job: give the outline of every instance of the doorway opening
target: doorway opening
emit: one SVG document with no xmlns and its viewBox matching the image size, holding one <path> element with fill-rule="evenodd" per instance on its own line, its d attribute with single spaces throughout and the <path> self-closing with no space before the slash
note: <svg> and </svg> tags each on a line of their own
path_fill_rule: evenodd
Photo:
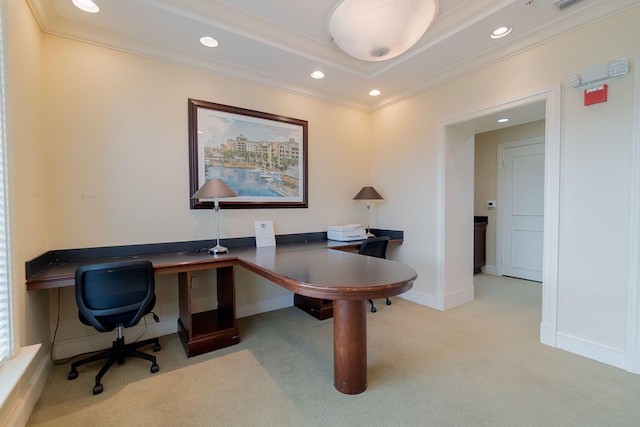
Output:
<svg viewBox="0 0 640 427">
<path fill-rule="evenodd" d="M 442 309 L 450 308 L 473 299 L 473 226 L 474 158 L 475 134 L 490 130 L 487 123 L 491 122 L 495 125 L 498 116 L 523 114 L 521 123 L 544 119 L 545 127 L 544 180 L 544 219 L 542 267 L 542 319 L 540 331 L 540 341 L 548 345 L 556 347 L 557 268 L 559 191 L 559 145 L 560 87 L 550 89 L 487 107 L 443 121 L 439 125 L 438 150 L 438 192 L 437 239 L 439 259 L 436 274 L 436 298 L 440 299 Z M 532 111 L 544 111 L 543 117 L 534 117 Z"/>
</svg>

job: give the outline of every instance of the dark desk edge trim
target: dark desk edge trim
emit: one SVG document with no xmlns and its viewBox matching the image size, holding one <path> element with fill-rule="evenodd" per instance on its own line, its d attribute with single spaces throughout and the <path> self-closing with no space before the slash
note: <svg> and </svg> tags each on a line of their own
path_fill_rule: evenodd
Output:
<svg viewBox="0 0 640 427">
<path fill-rule="evenodd" d="M 58 250 L 51 250 L 25 263 L 26 279 L 31 278 L 49 265 L 68 262 L 115 258 L 185 252 L 196 252 L 206 250 L 216 245 L 216 240 L 191 241 L 147 244 L 101 247 Z M 311 232 L 303 233 L 276 235 L 276 244 L 287 244 L 327 240 L 327 232 Z M 255 236 L 237 238 L 221 239 L 221 244 L 229 248 L 255 246 Z M 403 231 L 376 229 L 370 231 L 379 236 L 388 236 L 392 239 L 403 239 Z"/>
</svg>

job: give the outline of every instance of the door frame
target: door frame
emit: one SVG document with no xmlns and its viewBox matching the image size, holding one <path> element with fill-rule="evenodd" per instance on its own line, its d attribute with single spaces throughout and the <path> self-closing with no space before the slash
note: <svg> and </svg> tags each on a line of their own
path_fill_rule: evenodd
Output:
<svg viewBox="0 0 640 427">
<path fill-rule="evenodd" d="M 640 129 L 640 60 L 636 60 L 634 64 L 634 118 L 632 160 L 632 176 L 630 200 L 631 211 L 630 238 L 630 263 L 628 295 L 627 346 L 625 353 L 625 369 L 636 374 L 640 374 L 640 257 Z"/>
<path fill-rule="evenodd" d="M 496 257 L 496 274 L 501 276 L 503 272 L 502 241 L 503 230 L 502 199 L 504 189 L 502 182 L 504 178 L 504 165 L 502 164 L 504 159 L 504 150 L 507 149 L 526 146 L 541 143 L 545 144 L 545 153 L 546 151 L 545 136 L 541 137 L 538 137 L 502 143 L 498 144 L 497 149 L 497 190 L 496 197 L 499 213 L 496 217 L 496 223 L 495 227 L 496 233 L 495 241 Z"/>
<path fill-rule="evenodd" d="M 456 179 L 447 179 L 447 175 L 454 177 L 459 176 L 457 170 L 469 165 L 456 165 L 456 159 L 451 157 L 449 135 L 457 133 L 456 126 L 472 120 L 520 106 L 545 100 L 545 187 L 542 304 L 542 310 L 540 330 L 540 342 L 557 348 L 558 263 L 559 225 L 560 146 L 561 86 L 557 84 L 549 88 L 480 108 L 473 111 L 443 120 L 438 122 L 436 169 L 436 269 L 435 273 L 436 285 L 436 305 L 445 308 L 452 306 L 447 299 L 450 287 L 461 286 L 454 278 L 449 278 L 450 272 L 455 270 L 456 258 L 448 255 L 458 250 L 464 254 L 472 245 L 472 233 L 465 241 L 454 236 L 449 240 L 446 230 L 451 230 L 457 226 L 461 229 L 465 228 L 464 218 L 472 219 L 473 210 L 466 212 L 464 205 L 457 207 L 464 212 L 453 215 L 457 224 L 451 224 L 451 218 L 447 217 L 449 213 L 454 213 L 455 204 L 446 204 L 449 194 L 458 192 Z M 469 267 L 464 281 L 473 281 L 472 268 Z"/>
</svg>

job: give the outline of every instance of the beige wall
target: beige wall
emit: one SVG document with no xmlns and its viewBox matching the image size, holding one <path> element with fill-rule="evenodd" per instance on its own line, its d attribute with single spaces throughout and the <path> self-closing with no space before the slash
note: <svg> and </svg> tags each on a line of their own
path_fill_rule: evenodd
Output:
<svg viewBox="0 0 640 427">
<path fill-rule="evenodd" d="M 630 255 L 629 251 L 631 158 L 632 146 L 634 77 L 630 74 L 609 84 L 609 102 L 589 107 L 582 106 L 582 92 L 561 88 L 560 135 L 560 189 L 557 333 L 558 345 L 592 357 L 596 354 L 619 365 L 624 356 L 626 342 Z M 613 59 L 628 57 L 633 68 L 634 60 L 640 57 L 640 7 L 635 7 L 609 19 L 601 21 L 380 110 L 372 114 L 373 141 L 372 170 L 387 171 L 378 177 L 388 191 L 389 203 L 382 206 L 379 214 L 386 224 L 400 224 L 405 231 L 405 243 L 400 250 L 399 259 L 417 269 L 419 278 L 411 292 L 426 300 L 436 294 L 437 229 L 435 219 L 439 180 L 438 145 L 442 124 L 465 115 L 560 85 L 567 75 Z M 472 183 L 472 169 L 465 172 Z"/>
<path fill-rule="evenodd" d="M 16 17 L 11 40 L 20 40 L 21 57 L 13 61 L 15 71 L 10 80 L 14 92 L 29 84 L 20 99 L 14 98 L 13 120 L 14 136 L 10 142 L 14 152 L 15 176 L 12 183 L 12 194 L 24 198 L 15 203 L 14 241 L 22 243 L 14 256 L 15 283 L 24 283 L 24 262 L 50 249 L 58 249 L 208 239 L 215 237 L 214 217 L 211 211 L 189 209 L 187 98 L 194 98 L 302 119 L 309 121 L 309 209 L 221 210 L 221 238 L 253 236 L 253 220 L 273 220 L 277 234 L 326 230 L 327 225 L 367 221 L 366 210 L 361 203 L 352 200 L 356 192 L 370 181 L 369 168 L 370 134 L 368 113 L 97 46 L 41 33 L 27 7 L 23 3 L 11 4 Z M 237 303 L 249 305 L 291 294 L 286 290 L 247 272 L 238 272 Z M 23 337 L 22 344 L 48 341 L 48 325 L 45 292 L 30 292 L 20 325 L 35 325 L 33 335 Z M 71 339 L 95 332 L 78 322 L 72 293 L 65 289 L 61 294 L 62 312 L 57 340 Z M 158 278 L 158 314 L 164 319 L 177 317 L 176 276 Z M 52 328 L 57 314 L 57 293 L 52 290 L 50 299 Z M 38 309 L 29 310 L 29 300 L 39 300 Z"/>
<path fill-rule="evenodd" d="M 487 208 L 487 200 L 496 200 L 498 196 L 497 178 L 498 174 L 497 157 L 499 144 L 520 141 L 545 136 L 545 121 L 537 121 L 521 125 L 475 135 L 474 197 L 474 216 L 488 216 L 488 222 L 486 236 L 486 267 L 496 269 L 496 215 L 497 209 Z"/>
<path fill-rule="evenodd" d="M 49 249 L 161 242 L 212 238 L 214 227 L 212 212 L 188 210 L 187 97 L 195 98 L 309 120 L 309 209 L 222 211 L 222 237 L 252 236 L 253 219 L 274 220 L 277 234 L 324 230 L 329 223 L 366 222 L 366 211 L 351 198 L 364 184 L 373 184 L 386 199 L 375 208 L 372 225 L 405 230 L 405 243 L 392 256 L 413 266 L 420 274 L 410 295 L 428 303 L 438 299 L 435 274 L 439 254 L 436 246 L 440 155 L 437 144 L 443 121 L 560 84 L 566 75 L 614 58 L 640 58 L 640 6 L 370 114 L 256 85 L 50 35 L 42 35 L 24 2 L 10 3 L 9 141 L 11 177 L 13 268 L 21 345 L 48 340 L 46 292 L 24 293 L 24 262 Z M 581 105 L 581 92 L 562 89 L 561 139 L 560 253 L 558 277 L 558 331 L 563 339 L 624 352 L 627 321 L 626 312 L 629 283 L 629 218 L 634 82 L 630 75 L 610 84 L 608 103 L 586 108 Z M 246 273 L 239 302 L 249 304 L 283 295 L 283 290 Z M 59 333 L 67 340 L 89 332 L 77 322 L 71 296 L 62 293 L 65 313 Z M 169 276 L 160 282 L 162 315 L 175 315 L 175 278 Z M 601 203 L 592 203 L 596 194 Z"/>
<path fill-rule="evenodd" d="M 43 66 L 45 70 L 43 128 L 47 130 L 44 145 L 48 178 L 50 248 L 71 248 L 209 239 L 215 237 L 214 216 L 211 211 L 189 209 L 187 98 L 194 98 L 302 119 L 309 122 L 308 148 L 309 209 L 221 210 L 221 237 L 253 236 L 253 220 L 273 220 L 277 234 L 326 230 L 327 225 L 366 221 L 366 211 L 352 198 L 361 187 L 369 183 L 369 117 L 366 113 L 214 75 L 55 36 L 45 35 Z M 286 290 L 247 272 L 239 272 L 237 302 L 240 306 L 291 294 Z M 164 319 L 177 317 L 176 277 L 159 279 L 159 316 Z M 90 332 L 78 322 L 74 310 L 64 310 L 60 331 L 62 339 Z M 64 299 L 66 306 L 74 306 L 70 295 Z"/>
<path fill-rule="evenodd" d="M 48 179 L 43 148 L 42 128 L 43 104 L 42 96 L 43 36 L 25 2 L 10 2 L 8 7 L 7 38 L 6 101 L 10 219 L 11 269 L 14 297 L 13 312 L 17 327 L 15 338 L 19 346 L 49 341 L 48 325 L 49 321 L 47 293 L 27 293 L 25 287 L 25 271 L 24 262 L 48 249 L 49 213 L 46 184 Z"/>
<path fill-rule="evenodd" d="M 222 210 L 221 237 L 253 236 L 253 221 L 257 219 L 274 220 L 277 234 L 325 230 L 327 225 L 367 218 L 352 197 L 369 179 L 369 117 L 366 113 L 214 75 L 55 36 L 46 35 L 44 54 L 44 102 L 43 127 L 46 131 L 45 151 L 48 176 L 47 191 L 50 198 L 50 247 L 69 248 L 203 239 L 214 237 L 214 217 L 211 211 L 189 209 L 187 98 L 194 98 L 302 119 L 309 121 L 309 209 Z"/>
</svg>

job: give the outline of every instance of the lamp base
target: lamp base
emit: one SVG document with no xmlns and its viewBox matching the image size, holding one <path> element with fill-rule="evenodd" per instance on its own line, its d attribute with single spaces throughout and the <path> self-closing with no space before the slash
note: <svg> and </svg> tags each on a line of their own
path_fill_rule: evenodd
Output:
<svg viewBox="0 0 640 427">
<path fill-rule="evenodd" d="M 213 254 L 226 253 L 228 252 L 228 248 L 224 247 L 220 245 L 215 245 L 217 246 L 213 247 L 208 250 L 209 254 Z"/>
<path fill-rule="evenodd" d="M 371 233 L 372 232 L 367 232 L 366 235 L 367 238 L 372 238 L 376 237 L 375 234 Z"/>
</svg>

